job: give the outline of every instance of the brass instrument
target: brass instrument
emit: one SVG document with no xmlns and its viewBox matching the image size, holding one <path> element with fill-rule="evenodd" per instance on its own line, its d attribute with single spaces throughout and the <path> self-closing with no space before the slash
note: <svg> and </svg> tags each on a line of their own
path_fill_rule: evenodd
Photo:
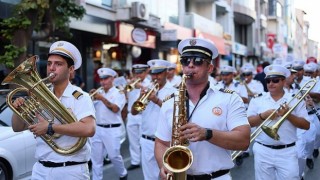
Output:
<svg viewBox="0 0 320 180">
<path fill-rule="evenodd" d="M 43 117 L 50 122 L 54 122 L 54 119 L 58 119 L 62 124 L 69 124 L 77 121 L 74 117 L 64 106 L 59 100 L 49 89 L 43 81 L 47 80 L 55 76 L 52 72 L 46 79 L 41 79 L 36 69 L 35 63 L 39 60 L 38 56 L 33 56 L 25 61 L 16 68 L 3 80 L 2 84 L 16 84 L 22 87 L 20 87 L 15 89 L 8 94 L 6 101 L 9 107 L 22 119 L 30 126 L 31 125 L 37 123 L 35 120 L 35 114 L 38 113 Z M 79 138 L 77 142 L 71 147 L 67 148 L 63 148 L 56 144 L 53 140 L 56 134 L 52 136 L 46 134 L 39 136 L 56 152 L 65 155 L 69 155 L 74 153 L 80 150 L 85 144 L 87 140 L 85 137 Z M 12 105 L 13 100 L 13 96 L 19 92 L 27 92 L 28 95 L 25 99 L 24 104 L 16 108 Z"/>
<path fill-rule="evenodd" d="M 93 100 L 94 96 L 95 95 L 101 91 L 102 89 L 103 91 L 103 87 L 102 86 L 97 89 L 91 94 L 90 95 L 90 96 Z"/>
<path fill-rule="evenodd" d="M 262 131 L 266 133 L 267 135 L 276 140 L 279 140 L 279 136 L 277 132 L 281 125 L 289 114 L 293 111 L 296 107 L 304 98 L 311 90 L 315 85 L 316 83 L 316 79 L 312 79 L 307 82 L 304 85 L 295 95 L 287 104 L 290 104 L 294 99 L 298 99 L 298 101 L 294 106 L 290 108 L 286 114 L 275 124 L 270 128 L 267 126 L 273 121 L 271 118 L 282 106 L 279 107 L 275 110 L 257 127 L 254 132 L 251 133 L 250 138 L 250 143 L 252 143 L 258 136 Z M 236 159 L 242 152 L 243 151 L 233 151 L 232 156 L 232 160 Z M 309 83 L 314 83 L 310 86 L 308 86 Z"/>
<path fill-rule="evenodd" d="M 139 99 L 133 103 L 133 107 L 136 111 L 141 112 L 144 110 L 145 110 L 146 107 L 149 102 L 148 98 L 151 94 L 154 91 L 158 91 L 159 89 L 159 85 L 156 81 L 156 79 L 153 83 L 153 87 L 150 89 L 149 89 L 147 93 L 142 95 L 140 99 Z"/>
<path fill-rule="evenodd" d="M 189 169 L 193 161 L 193 156 L 192 151 L 188 148 L 189 142 L 188 141 L 182 142 L 179 135 L 179 127 L 187 123 L 186 100 L 186 83 L 185 85 L 186 78 L 191 77 L 186 75 L 182 75 L 182 81 L 179 86 L 179 94 L 174 97 L 173 121 L 172 132 L 172 137 L 171 141 L 170 146 L 165 152 L 163 156 L 163 164 L 168 170 L 172 172 L 172 174 L 168 175 L 166 179 L 175 180 L 185 180 L 187 175 L 186 174 L 187 169 Z"/>
<path fill-rule="evenodd" d="M 139 78 L 132 83 L 125 86 L 124 90 L 125 92 L 129 92 L 133 90 L 134 89 L 136 84 L 142 80 Z"/>
</svg>

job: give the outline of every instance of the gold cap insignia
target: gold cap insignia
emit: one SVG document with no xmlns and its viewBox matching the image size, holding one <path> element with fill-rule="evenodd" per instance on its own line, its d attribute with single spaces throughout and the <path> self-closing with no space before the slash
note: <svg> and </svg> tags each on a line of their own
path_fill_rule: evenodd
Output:
<svg viewBox="0 0 320 180">
<path fill-rule="evenodd" d="M 194 39 L 191 39 L 189 42 L 189 43 L 191 46 L 195 46 L 197 43 L 198 42 Z"/>
<path fill-rule="evenodd" d="M 269 66 L 269 70 L 272 70 L 274 68 L 270 67 Z"/>
</svg>

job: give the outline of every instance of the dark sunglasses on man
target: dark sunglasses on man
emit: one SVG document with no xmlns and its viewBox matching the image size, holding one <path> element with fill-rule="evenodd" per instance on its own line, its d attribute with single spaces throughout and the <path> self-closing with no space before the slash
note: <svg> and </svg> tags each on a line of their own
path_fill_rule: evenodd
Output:
<svg viewBox="0 0 320 180">
<path fill-rule="evenodd" d="M 188 66 L 189 65 L 191 61 L 193 61 L 193 65 L 197 66 L 201 66 L 203 63 L 205 61 L 209 63 L 210 63 L 210 60 L 201 58 L 199 57 L 183 57 L 180 59 L 180 63 L 184 66 Z"/>
<path fill-rule="evenodd" d="M 242 76 L 251 76 L 253 74 L 251 73 L 242 73 Z"/>
<path fill-rule="evenodd" d="M 268 84 L 272 82 L 273 83 L 279 83 L 281 79 L 282 78 L 267 78 L 269 79 L 265 79 L 266 83 Z"/>
</svg>

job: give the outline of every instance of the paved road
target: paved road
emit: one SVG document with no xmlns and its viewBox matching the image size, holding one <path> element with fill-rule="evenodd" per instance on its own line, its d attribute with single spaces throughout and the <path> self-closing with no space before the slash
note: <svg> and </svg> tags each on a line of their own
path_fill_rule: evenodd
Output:
<svg viewBox="0 0 320 180">
<path fill-rule="evenodd" d="M 254 180 L 253 159 L 252 155 L 251 157 L 246 158 L 243 163 L 240 167 L 234 167 L 231 171 L 231 175 L 232 173 L 233 180 Z M 312 170 L 306 169 L 306 174 L 304 179 L 307 180 L 316 180 L 320 179 L 320 157 L 317 158 L 319 159 L 315 159 L 314 169 Z M 104 175 L 104 179 L 113 180 L 117 180 L 119 179 L 114 170 L 112 165 L 110 164 L 106 164 L 108 165 L 105 165 Z M 129 171 L 128 180 L 143 180 L 142 169 L 141 168 L 131 171 Z M 130 158 L 128 148 L 128 143 L 129 142 L 125 141 L 121 149 L 125 162 L 127 168 L 130 164 Z"/>
</svg>

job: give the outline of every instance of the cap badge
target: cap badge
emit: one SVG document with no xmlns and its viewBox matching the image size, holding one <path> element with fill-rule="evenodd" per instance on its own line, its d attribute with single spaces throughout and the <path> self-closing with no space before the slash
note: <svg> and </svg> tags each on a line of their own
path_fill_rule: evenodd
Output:
<svg viewBox="0 0 320 180">
<path fill-rule="evenodd" d="M 56 45 L 59 47 L 65 45 L 62 43 L 64 42 L 61 42 Z"/>
<path fill-rule="evenodd" d="M 155 65 L 155 62 L 152 62 L 152 65 Z"/>
<path fill-rule="evenodd" d="M 269 70 L 272 70 L 274 68 L 270 67 L 269 66 Z"/>
<path fill-rule="evenodd" d="M 197 43 L 198 42 L 194 39 L 191 39 L 189 42 L 189 43 L 191 46 L 195 46 Z"/>
<path fill-rule="evenodd" d="M 220 116 L 222 113 L 222 109 L 219 107 L 215 107 L 212 109 L 212 113 L 217 116 Z"/>
</svg>

